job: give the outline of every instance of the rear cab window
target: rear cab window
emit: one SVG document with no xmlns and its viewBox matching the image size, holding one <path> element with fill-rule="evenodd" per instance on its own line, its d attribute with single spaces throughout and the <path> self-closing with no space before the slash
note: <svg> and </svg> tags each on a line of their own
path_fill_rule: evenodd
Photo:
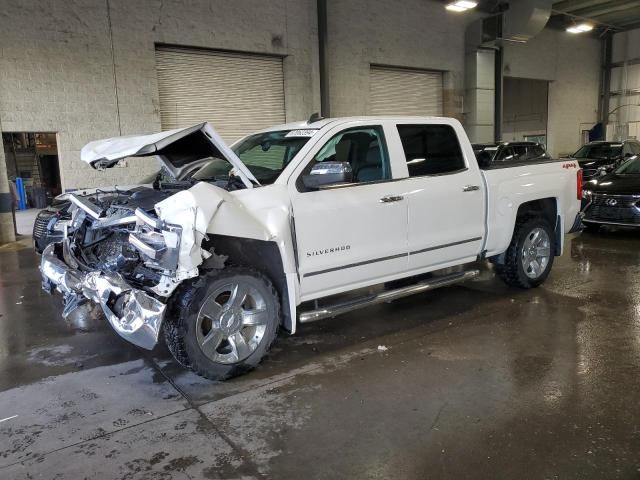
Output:
<svg viewBox="0 0 640 480">
<path fill-rule="evenodd" d="M 406 160 L 409 176 L 414 177 L 451 174 L 466 170 L 466 163 L 464 159 L 457 135 L 452 126 L 444 124 L 398 124 L 397 129 L 400 137 Z"/>
</svg>

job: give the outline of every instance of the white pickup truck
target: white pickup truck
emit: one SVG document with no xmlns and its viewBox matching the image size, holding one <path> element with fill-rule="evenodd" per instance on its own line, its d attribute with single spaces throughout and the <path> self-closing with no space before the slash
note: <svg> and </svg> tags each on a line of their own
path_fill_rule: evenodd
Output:
<svg viewBox="0 0 640 480">
<path fill-rule="evenodd" d="M 555 256 L 562 254 L 565 234 L 578 228 L 582 181 L 577 162 L 545 160 L 481 170 L 461 124 L 454 119 L 419 117 L 359 117 L 324 119 L 278 126 L 250 135 L 228 147 L 209 124 L 144 136 L 109 139 L 90 143 L 82 151 L 82 160 L 97 168 L 109 168 L 125 157 L 157 156 L 174 173 L 203 158 L 213 159 L 184 186 L 86 197 L 71 195 L 70 217 L 60 219 L 54 228 L 63 233 L 61 241 L 47 246 L 40 261 L 44 289 L 61 291 L 65 298 L 64 315 L 98 304 L 117 333 L 132 343 L 151 350 L 163 332 L 168 347 L 179 362 L 209 379 L 224 379 L 254 368 L 268 351 L 280 326 L 294 334 L 298 324 L 333 316 L 358 308 L 470 279 L 478 274 L 473 262 L 491 260 L 498 275 L 509 285 L 525 288 L 537 287 L 548 277 Z M 469 265 L 451 273 L 451 266 Z"/>
</svg>

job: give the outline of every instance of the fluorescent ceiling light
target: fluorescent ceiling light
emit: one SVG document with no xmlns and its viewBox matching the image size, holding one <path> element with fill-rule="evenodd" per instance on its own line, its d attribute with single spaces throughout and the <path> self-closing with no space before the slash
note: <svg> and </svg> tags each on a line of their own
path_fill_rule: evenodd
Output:
<svg viewBox="0 0 640 480">
<path fill-rule="evenodd" d="M 573 25 L 567 28 L 566 31 L 574 34 L 587 32 L 592 30 L 593 29 L 593 25 L 586 23 L 580 23 L 582 24 Z"/>
<path fill-rule="evenodd" d="M 465 0 L 457 0 L 446 5 L 446 9 L 453 12 L 461 12 L 477 7 L 477 1 Z"/>
</svg>

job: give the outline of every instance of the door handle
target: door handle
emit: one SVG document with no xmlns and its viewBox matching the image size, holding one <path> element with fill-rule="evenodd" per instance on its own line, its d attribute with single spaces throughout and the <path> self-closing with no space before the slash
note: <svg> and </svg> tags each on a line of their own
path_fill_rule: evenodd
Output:
<svg viewBox="0 0 640 480">
<path fill-rule="evenodd" d="M 404 197 L 400 195 L 387 195 L 381 198 L 380 197 L 380 202 L 383 203 L 388 203 L 395 202 L 403 200 Z"/>
<path fill-rule="evenodd" d="M 480 186 L 476 185 L 467 185 L 463 187 L 463 192 L 469 192 L 476 191 L 480 190 Z"/>
</svg>

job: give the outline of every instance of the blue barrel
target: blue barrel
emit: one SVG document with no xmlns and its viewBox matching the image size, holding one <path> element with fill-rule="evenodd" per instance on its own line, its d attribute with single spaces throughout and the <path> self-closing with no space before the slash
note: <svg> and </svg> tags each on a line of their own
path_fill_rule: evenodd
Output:
<svg viewBox="0 0 640 480">
<path fill-rule="evenodd" d="M 26 193 L 24 184 L 24 180 L 20 177 L 16 177 L 16 187 L 18 195 L 18 209 L 23 210 L 27 209 L 27 204 Z"/>
</svg>

